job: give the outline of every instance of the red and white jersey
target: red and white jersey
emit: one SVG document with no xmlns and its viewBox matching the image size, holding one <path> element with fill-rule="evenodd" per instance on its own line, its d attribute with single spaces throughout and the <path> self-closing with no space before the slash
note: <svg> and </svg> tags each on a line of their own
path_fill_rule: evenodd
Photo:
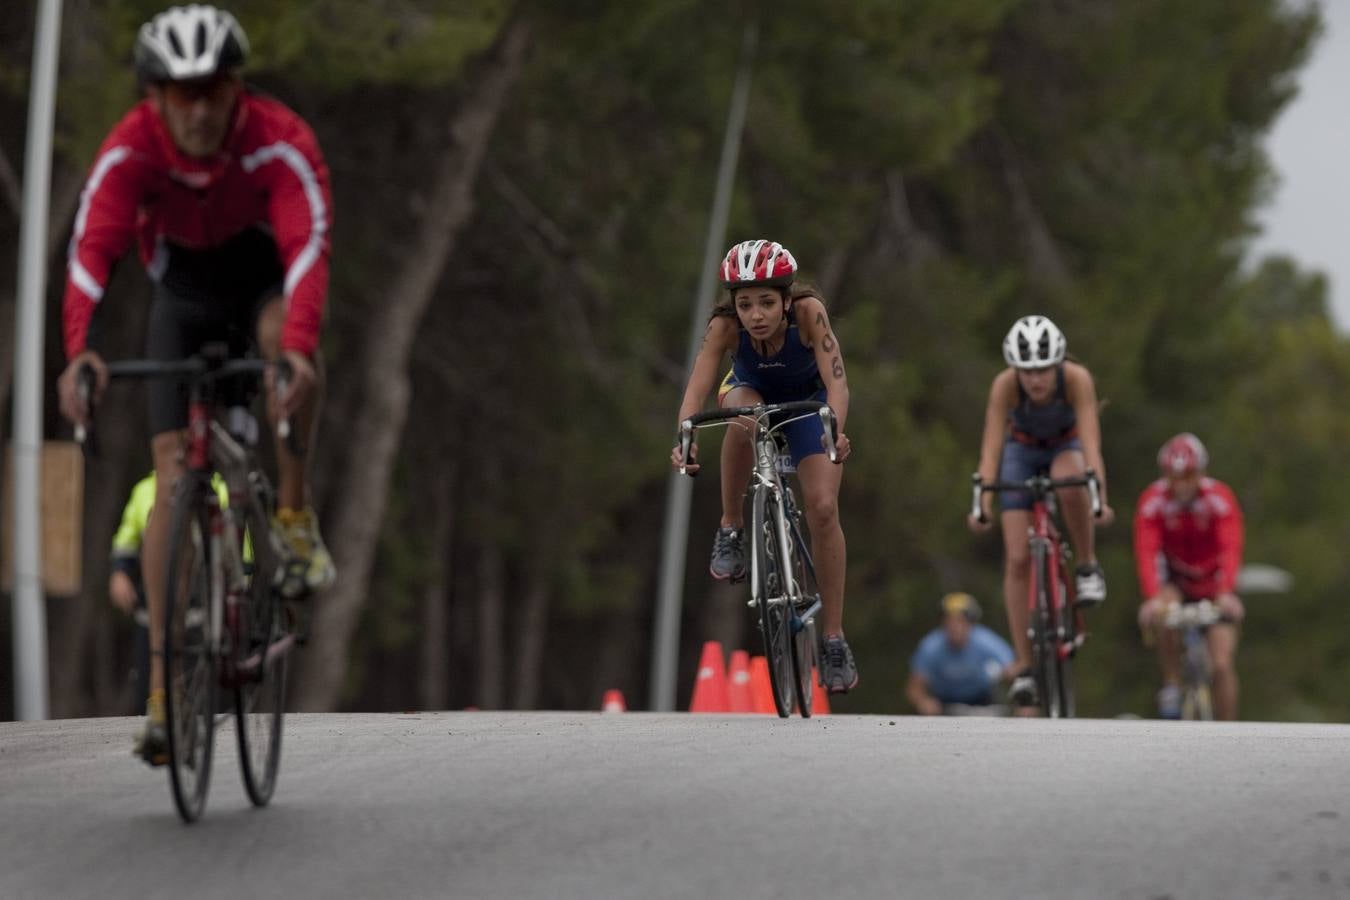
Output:
<svg viewBox="0 0 1350 900">
<path fill-rule="evenodd" d="M 1203 478 L 1196 497 L 1184 504 L 1172 496 L 1165 479 L 1158 479 L 1144 491 L 1138 502 L 1134 524 L 1134 547 L 1141 592 L 1144 599 L 1156 597 L 1164 580 L 1175 583 L 1189 599 L 1212 598 L 1220 592 L 1233 592 L 1242 558 L 1244 535 L 1242 511 L 1231 489 L 1224 483 L 1211 478 Z"/>
<path fill-rule="evenodd" d="M 251 227 L 262 226 L 274 239 L 283 269 L 287 311 L 280 347 L 311 355 L 316 350 L 328 282 L 329 232 L 333 220 L 328 171 L 311 128 L 295 113 L 275 99 L 244 93 L 240 95 L 233 125 L 220 154 L 201 161 L 182 155 L 150 101 L 139 102 L 112 130 L 100 149 L 82 193 L 70 245 L 64 305 L 64 343 L 68 358 L 84 350 L 89 324 L 107 284 L 113 264 L 128 251 L 133 237 L 138 239 L 141 259 L 153 279 L 162 274 L 166 259 L 166 243 L 193 250 L 215 247 Z"/>
</svg>

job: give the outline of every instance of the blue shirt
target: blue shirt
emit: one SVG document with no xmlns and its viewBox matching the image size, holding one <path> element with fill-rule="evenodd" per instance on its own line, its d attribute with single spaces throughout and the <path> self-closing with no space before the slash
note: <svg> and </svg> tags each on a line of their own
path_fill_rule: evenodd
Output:
<svg viewBox="0 0 1350 900">
<path fill-rule="evenodd" d="M 930 632 L 920 643 L 911 660 L 911 670 L 923 676 L 933 697 L 944 703 L 987 704 L 991 702 L 993 690 L 1003 669 L 1013 662 L 1014 654 L 1008 643 L 987 627 L 975 624 L 964 647 L 958 650 L 951 646 L 942 627 Z"/>
</svg>

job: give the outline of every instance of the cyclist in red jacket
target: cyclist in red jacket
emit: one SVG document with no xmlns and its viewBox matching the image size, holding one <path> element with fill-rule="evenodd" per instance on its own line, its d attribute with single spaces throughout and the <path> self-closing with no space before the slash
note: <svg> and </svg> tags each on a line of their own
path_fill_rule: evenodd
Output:
<svg viewBox="0 0 1350 900">
<path fill-rule="evenodd" d="M 79 371 L 88 364 L 96 371 L 95 399 L 107 385 L 106 365 L 90 341 L 113 264 L 136 242 L 153 286 L 145 356 L 162 361 L 190 356 L 207 343 L 224 342 L 238 355 L 255 348 L 268 358 L 285 358 L 294 372 L 285 394 L 268 400 L 269 417 L 284 411 L 306 435 L 311 432 L 321 394 L 317 350 L 328 279 L 329 231 L 333 217 L 327 169 L 310 127 L 278 101 L 249 92 L 240 77 L 249 43 L 235 16 L 211 6 L 195 4 L 167 9 L 141 27 L 135 47 L 136 70 L 146 95 L 114 128 L 103 143 L 83 190 L 71 240 L 64 304 L 64 343 L 69 363 L 58 383 L 62 413 L 74 423 L 84 424 L 89 413 L 77 390 Z M 152 451 L 158 487 L 143 550 L 153 650 L 161 647 L 163 578 L 150 575 L 166 566 L 171 488 L 181 469 L 180 455 L 187 418 L 185 388 L 169 380 L 147 384 Z M 308 504 L 304 462 L 278 441 L 278 528 L 310 590 L 331 585 L 336 573 Z M 154 766 L 168 761 L 164 726 L 162 656 L 152 655 L 146 728 L 137 741 L 137 753 Z"/>
<path fill-rule="evenodd" d="M 1159 714 L 1165 718 L 1178 718 L 1180 713 L 1180 642 L 1177 634 L 1158 627 L 1168 604 L 1211 599 L 1228 621 L 1213 625 L 1207 630 L 1216 718 L 1228 720 L 1236 719 L 1239 685 L 1234 665 L 1239 623 L 1246 613 L 1235 589 L 1242 558 L 1244 534 L 1242 511 L 1230 487 L 1206 475 L 1209 454 L 1195 434 L 1181 433 L 1168 440 L 1159 451 L 1158 462 L 1163 476 L 1149 486 L 1139 498 L 1134 525 L 1134 548 L 1143 602 L 1138 615 L 1141 630 L 1156 630 L 1164 685 L 1158 696 Z"/>
</svg>

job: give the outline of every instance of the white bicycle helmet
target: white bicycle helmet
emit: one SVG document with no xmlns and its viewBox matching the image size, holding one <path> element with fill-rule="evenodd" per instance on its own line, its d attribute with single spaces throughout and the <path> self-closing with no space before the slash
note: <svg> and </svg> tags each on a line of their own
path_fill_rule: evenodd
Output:
<svg viewBox="0 0 1350 900">
<path fill-rule="evenodd" d="M 153 82 L 177 81 L 207 77 L 243 64 L 249 48 L 245 33 L 233 15 L 210 5 L 193 4 L 186 6 L 175 6 L 157 15 L 142 26 L 139 32 L 134 53 L 137 73 L 142 80 Z"/>
<path fill-rule="evenodd" d="M 1035 369 L 1059 365 L 1065 359 L 1067 344 L 1066 338 L 1057 326 L 1046 316 L 1033 315 L 1018 318 L 1003 341 L 1003 354 L 1008 365 L 1020 369 Z"/>
</svg>

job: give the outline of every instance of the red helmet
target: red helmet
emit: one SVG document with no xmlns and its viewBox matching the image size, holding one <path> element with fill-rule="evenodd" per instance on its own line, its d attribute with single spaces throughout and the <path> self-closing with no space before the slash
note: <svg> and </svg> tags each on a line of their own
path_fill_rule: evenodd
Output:
<svg viewBox="0 0 1350 900">
<path fill-rule="evenodd" d="M 1161 448 L 1158 454 L 1158 464 L 1163 474 L 1177 477 L 1202 472 L 1206 469 L 1209 461 L 1208 453 L 1204 445 L 1194 434 L 1188 432 L 1176 435 L 1168 440 Z"/>
<path fill-rule="evenodd" d="M 731 290 L 741 287 L 769 286 L 774 287 L 786 287 L 793 282 L 797 269 L 796 261 L 790 252 L 779 243 L 765 240 L 752 240 L 739 243 L 731 248 L 720 267 L 720 279 L 724 287 Z"/>
</svg>

